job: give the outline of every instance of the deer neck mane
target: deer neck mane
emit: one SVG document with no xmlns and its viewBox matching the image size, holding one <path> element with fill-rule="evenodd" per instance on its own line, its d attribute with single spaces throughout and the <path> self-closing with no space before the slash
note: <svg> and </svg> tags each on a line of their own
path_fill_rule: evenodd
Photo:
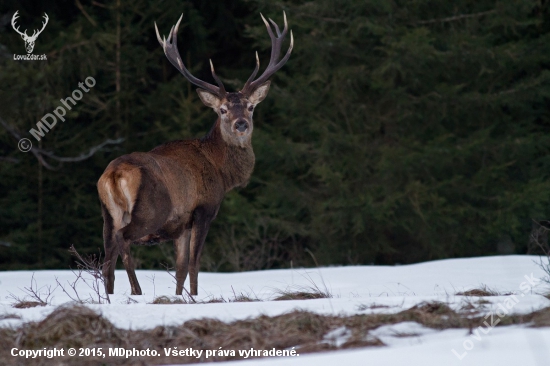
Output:
<svg viewBox="0 0 550 366">
<path fill-rule="evenodd" d="M 201 139 L 201 142 L 205 148 L 208 155 L 210 155 L 211 161 L 218 170 L 222 178 L 226 192 L 236 187 L 244 187 L 248 183 L 254 167 L 255 157 L 250 139 L 245 145 L 237 145 L 226 142 L 222 136 L 220 128 L 220 121 L 219 117 L 215 124 L 206 136 Z"/>
</svg>

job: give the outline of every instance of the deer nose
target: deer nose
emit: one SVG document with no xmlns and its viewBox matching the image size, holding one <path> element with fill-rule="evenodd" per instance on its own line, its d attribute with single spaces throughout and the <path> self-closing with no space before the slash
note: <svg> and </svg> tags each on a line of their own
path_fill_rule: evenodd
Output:
<svg viewBox="0 0 550 366">
<path fill-rule="evenodd" d="M 240 132 L 244 132 L 247 128 L 248 130 L 248 123 L 247 121 L 243 119 L 240 119 L 236 121 L 234 127 L 235 125 L 235 129 Z"/>
</svg>

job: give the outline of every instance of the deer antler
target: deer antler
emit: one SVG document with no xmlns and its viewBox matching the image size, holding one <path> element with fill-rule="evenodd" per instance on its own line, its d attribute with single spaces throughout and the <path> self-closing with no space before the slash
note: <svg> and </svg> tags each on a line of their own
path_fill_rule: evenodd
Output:
<svg viewBox="0 0 550 366">
<path fill-rule="evenodd" d="M 28 38 L 35 39 L 36 39 L 41 32 L 45 29 L 46 25 L 48 24 L 49 18 L 45 12 L 44 16 L 45 22 L 43 22 L 43 24 L 42 29 L 38 31 L 36 30 L 34 30 L 33 35 L 30 37 Z"/>
<path fill-rule="evenodd" d="M 11 23 L 14 30 L 23 37 L 29 38 L 28 37 L 27 33 L 26 35 L 26 30 L 23 32 L 19 31 L 19 27 L 18 25 L 16 29 L 16 20 L 19 16 L 18 15 L 18 11 L 16 11 L 13 16 L 12 19 Z"/>
<path fill-rule="evenodd" d="M 19 16 L 18 15 L 18 11 L 16 11 L 13 16 L 12 19 L 11 23 L 14 30 L 19 34 L 26 40 L 35 40 L 42 31 L 43 31 L 47 24 L 49 20 L 49 18 L 46 13 L 44 14 L 45 22 L 43 22 L 42 29 L 38 31 L 36 30 L 35 29 L 32 36 L 28 36 L 26 32 L 27 30 L 23 32 L 19 31 L 19 26 L 16 27 L 16 20 Z"/>
<path fill-rule="evenodd" d="M 182 60 L 177 47 L 177 34 L 179 26 L 183 16 L 182 13 L 176 25 L 172 27 L 167 40 L 165 37 L 161 38 L 155 21 L 155 27 L 157 38 L 163 49 L 166 56 L 173 66 L 177 68 L 184 76 L 188 81 L 222 98 L 227 94 L 223 84 L 216 74 L 211 59 L 210 61 L 212 76 L 217 83 L 218 87 L 194 77 L 186 68 Z"/>
<path fill-rule="evenodd" d="M 269 64 L 264 72 L 258 79 L 254 80 L 259 70 L 259 59 L 256 51 L 256 66 L 252 74 L 247 81 L 241 91 L 242 94 L 248 95 L 252 92 L 259 86 L 262 84 L 286 63 L 289 58 L 293 48 L 293 38 L 292 29 L 290 32 L 290 46 L 285 56 L 278 62 L 277 61 L 279 57 L 283 41 L 288 30 L 288 26 L 285 12 L 283 12 L 284 16 L 284 28 L 282 33 L 276 23 L 272 19 L 268 19 L 274 27 L 277 34 L 277 38 L 273 33 L 273 31 L 270 25 L 261 13 L 260 14 L 265 24 L 272 43 L 271 55 Z"/>
</svg>

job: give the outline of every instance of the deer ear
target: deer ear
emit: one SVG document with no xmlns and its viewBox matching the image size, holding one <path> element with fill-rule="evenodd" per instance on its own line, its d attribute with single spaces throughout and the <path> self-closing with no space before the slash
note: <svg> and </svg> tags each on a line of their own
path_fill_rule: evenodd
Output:
<svg viewBox="0 0 550 366">
<path fill-rule="evenodd" d="M 257 105 L 258 104 L 265 99 L 269 90 L 270 85 L 270 81 L 266 81 L 254 90 L 251 94 L 248 99 L 253 105 Z"/>
<path fill-rule="evenodd" d="M 203 89 L 197 88 L 197 92 L 201 100 L 205 105 L 214 109 L 220 108 L 219 107 L 221 103 L 221 102 L 220 98 L 216 95 L 209 92 Z"/>
</svg>

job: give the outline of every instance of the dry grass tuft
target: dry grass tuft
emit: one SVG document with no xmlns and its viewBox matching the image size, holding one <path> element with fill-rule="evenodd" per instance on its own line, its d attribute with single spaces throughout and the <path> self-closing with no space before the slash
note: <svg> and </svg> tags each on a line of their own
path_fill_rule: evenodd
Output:
<svg viewBox="0 0 550 366">
<path fill-rule="evenodd" d="M 550 307 L 543 309 L 534 313 L 533 314 L 532 323 L 533 321 L 533 326 L 538 327 L 550 327 Z"/>
<path fill-rule="evenodd" d="M 363 311 L 369 309 L 377 309 L 386 308 L 390 308 L 390 306 L 386 305 L 378 304 L 374 303 L 369 305 L 364 304 L 358 305 L 357 308 L 358 311 Z"/>
<path fill-rule="evenodd" d="M 426 314 L 446 315 L 450 315 L 454 313 L 454 312 L 449 306 L 441 302 L 436 301 L 432 302 L 425 302 L 414 306 L 407 311 L 415 311 Z"/>
<path fill-rule="evenodd" d="M 481 311 L 485 310 L 485 309 L 484 305 L 492 303 L 486 299 L 480 298 L 474 301 L 471 297 L 466 297 L 464 300 L 462 305 L 460 309 L 461 312 L 466 312 L 471 314 L 475 314 L 480 312 Z"/>
<path fill-rule="evenodd" d="M 222 297 L 213 297 L 209 299 L 204 301 L 203 303 L 226 303 L 227 301 Z"/>
<path fill-rule="evenodd" d="M 12 306 L 12 307 L 20 309 L 24 309 L 29 308 L 40 306 L 44 306 L 47 304 L 46 303 L 35 301 L 31 301 L 22 300 L 15 302 Z"/>
<path fill-rule="evenodd" d="M 476 297 L 497 296 L 506 296 L 514 294 L 512 292 L 500 293 L 497 291 L 490 289 L 487 285 L 483 285 L 479 288 L 465 291 L 459 292 L 456 293 L 457 296 L 471 296 Z"/>
<path fill-rule="evenodd" d="M 67 307 L 63 306 L 56 309 L 42 321 L 33 323 L 27 323 L 17 330 L 15 338 L 20 340 L 19 346 L 26 348 L 39 348 L 57 345 L 62 345 L 68 347 L 86 347 L 90 344 L 95 344 L 99 339 L 111 343 L 120 341 L 118 330 L 106 319 L 92 310 L 82 305 Z"/>
<path fill-rule="evenodd" d="M 301 291 L 285 291 L 275 298 L 274 299 L 275 301 L 296 300 L 305 300 L 314 299 L 325 298 L 327 297 L 320 293 L 305 292 Z"/>
<path fill-rule="evenodd" d="M 252 292 L 252 296 L 249 292 L 245 293 L 241 292 L 238 296 L 232 286 L 234 298 L 229 301 L 232 302 L 256 302 L 261 301 L 254 292 Z"/>
<path fill-rule="evenodd" d="M 219 356 L 207 359 L 203 358 L 165 356 L 163 348 L 177 347 L 181 349 L 189 347 L 198 350 L 241 350 L 253 348 L 257 350 L 284 349 L 296 348 L 299 354 L 349 348 L 383 346 L 382 342 L 369 333 L 382 325 L 395 324 L 406 321 L 414 321 L 427 327 L 438 329 L 458 328 L 473 329 L 486 321 L 483 315 L 473 316 L 457 313 L 440 301 L 421 304 L 395 314 L 371 314 L 348 316 L 328 316 L 302 311 L 296 311 L 273 317 L 263 316 L 227 323 L 214 319 L 207 318 L 190 320 L 179 326 L 161 326 L 148 330 L 133 330 L 117 329 L 106 319 L 85 306 L 59 307 L 42 321 L 28 323 L 16 328 L 0 328 L 0 358 L 6 366 L 22 364 L 22 359 L 9 356 L 10 348 L 28 349 L 82 347 L 119 347 L 142 350 L 149 348 L 159 352 L 160 356 L 126 358 L 122 357 L 93 357 L 79 358 L 78 364 L 84 366 L 102 364 L 117 365 L 180 364 L 241 359 L 236 351 L 236 356 Z M 506 316 L 496 326 L 512 324 L 531 324 L 535 326 L 550 326 L 550 307 L 530 314 Z M 58 365 L 73 365 L 76 359 L 68 357 L 55 358 Z M 331 341 L 329 335 L 344 329 L 345 337 L 339 342 Z M 25 365 L 44 365 L 45 359 L 24 359 Z"/>
<path fill-rule="evenodd" d="M 239 302 L 251 302 L 262 301 L 257 298 L 242 293 L 239 295 L 235 295 L 234 298 L 227 300 L 222 297 L 211 297 L 205 300 L 198 301 L 189 296 L 180 298 L 176 297 L 160 296 L 155 298 L 150 304 L 207 304 L 216 303 Z"/>
<path fill-rule="evenodd" d="M 185 302 L 183 299 L 179 298 L 171 298 L 167 296 L 158 296 L 160 297 L 156 297 L 151 303 L 152 304 L 185 304 L 189 302 Z"/>
<path fill-rule="evenodd" d="M 301 288 L 297 290 L 292 290 L 288 289 L 284 290 L 277 290 L 278 296 L 273 299 L 274 301 L 297 300 L 305 300 L 327 298 L 332 298 L 332 295 L 327 291 L 323 291 L 315 287 L 311 287 L 307 288 Z"/>
<path fill-rule="evenodd" d="M 461 292 L 456 293 L 456 295 L 461 296 L 468 296 L 479 297 L 494 296 L 498 296 L 498 293 L 492 291 L 488 291 L 481 289 L 471 289 L 473 290 L 469 290 Z"/>
<path fill-rule="evenodd" d="M 462 311 L 469 312 L 473 312 L 477 311 L 478 308 L 470 301 L 466 301 L 461 307 L 460 310 Z"/>
<path fill-rule="evenodd" d="M 256 302 L 261 301 L 261 300 L 255 297 L 252 297 L 248 295 L 244 294 L 241 293 L 240 295 L 236 295 L 234 298 L 229 301 L 234 302 Z"/>
<path fill-rule="evenodd" d="M 398 319 L 404 319 L 399 321 L 414 321 L 431 328 L 442 329 L 468 327 L 471 325 L 471 319 L 464 317 L 450 308 L 449 306 L 441 302 L 434 301 L 434 302 L 423 303 L 416 305 L 411 308 L 397 314 L 396 315 Z"/>
<path fill-rule="evenodd" d="M 7 313 L 5 314 L 0 315 L 0 320 L 13 319 L 21 319 L 21 316 L 20 316 L 16 314 Z"/>
</svg>

